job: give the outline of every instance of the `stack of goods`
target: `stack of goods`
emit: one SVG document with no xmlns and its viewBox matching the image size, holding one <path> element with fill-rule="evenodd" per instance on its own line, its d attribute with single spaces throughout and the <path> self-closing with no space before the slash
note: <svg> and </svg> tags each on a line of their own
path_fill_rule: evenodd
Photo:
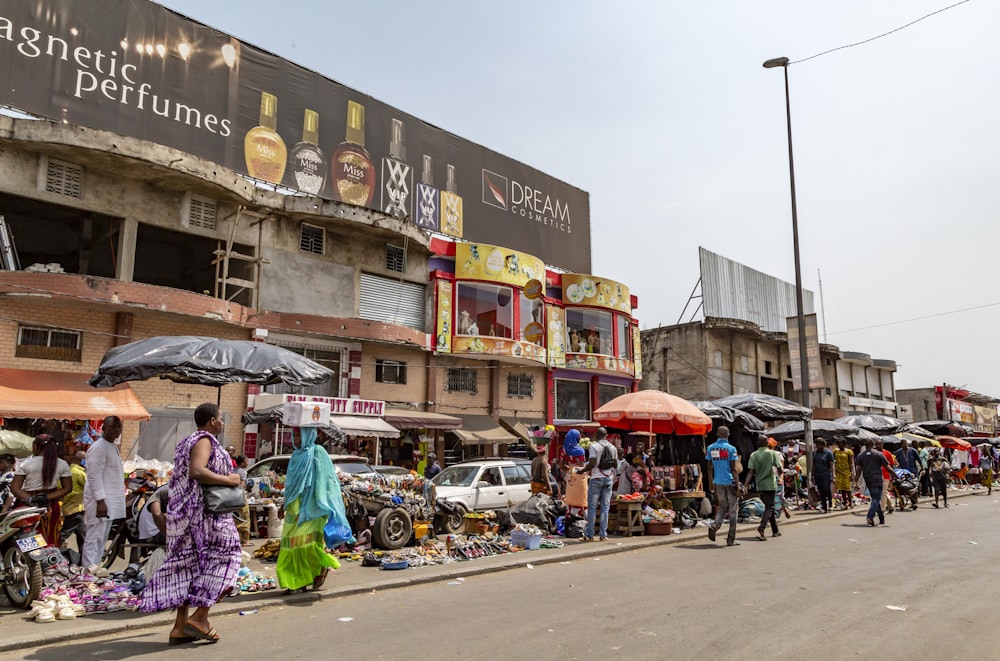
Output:
<svg viewBox="0 0 1000 661">
<path fill-rule="evenodd" d="M 435 497 L 433 484 L 423 478 L 411 474 L 400 476 L 361 476 L 344 473 L 339 473 L 341 488 L 347 500 L 364 500 L 374 507 L 400 507 L 406 510 L 412 519 L 416 521 L 433 519 Z"/>
<path fill-rule="evenodd" d="M 645 507 L 642 511 L 645 534 L 650 535 L 667 535 L 673 533 L 673 524 L 676 514 L 673 510 L 664 508 L 656 509 L 649 507 Z"/>
<path fill-rule="evenodd" d="M 516 524 L 512 529 L 510 535 L 511 545 L 527 550 L 534 550 L 540 548 L 544 531 L 535 525 L 527 524 Z"/>
<path fill-rule="evenodd" d="M 488 533 L 497 534 L 499 526 L 496 522 L 496 514 L 493 510 L 483 512 L 469 512 L 464 515 L 464 533 L 467 535 L 484 535 Z"/>
<path fill-rule="evenodd" d="M 251 557 L 263 560 L 276 560 L 279 554 L 281 539 L 273 539 L 266 542 L 255 550 L 254 551 Z"/>
<path fill-rule="evenodd" d="M 246 567 L 239 569 L 237 587 L 241 593 L 252 592 L 257 592 L 276 589 L 276 583 L 274 578 L 269 578 L 255 572 Z"/>
<path fill-rule="evenodd" d="M 36 622 L 47 623 L 57 620 L 66 620 L 87 614 L 103 613 L 137 609 L 142 591 L 146 584 L 146 578 L 137 565 L 129 565 L 125 571 L 112 573 L 102 570 L 96 572 L 99 576 L 89 574 L 83 569 L 62 561 L 46 563 L 43 575 L 43 587 L 29 614 Z"/>
</svg>

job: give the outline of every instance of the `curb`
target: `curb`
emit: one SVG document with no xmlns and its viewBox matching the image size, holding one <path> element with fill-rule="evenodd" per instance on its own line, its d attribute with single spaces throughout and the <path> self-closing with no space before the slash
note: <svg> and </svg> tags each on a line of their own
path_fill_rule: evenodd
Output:
<svg viewBox="0 0 1000 661">
<path fill-rule="evenodd" d="M 569 541 L 561 548 L 517 553 L 483 558 L 476 561 L 422 567 L 420 572 L 401 572 L 398 577 L 383 579 L 385 573 L 373 570 L 378 578 L 370 583 L 328 587 L 325 591 L 287 595 L 280 589 L 237 600 L 225 600 L 213 609 L 213 615 L 231 615 L 250 610 L 266 610 L 272 607 L 325 601 L 378 591 L 396 589 L 523 568 L 527 565 L 546 565 L 663 546 L 670 546 L 707 538 L 703 526 L 685 534 L 613 538 L 609 542 L 583 543 Z M 38 635 L 4 637 L 0 642 L 0 653 L 103 636 L 134 632 L 139 630 L 173 625 L 174 615 L 170 612 L 138 615 L 126 610 L 120 617 L 130 618 L 123 620 L 108 620 L 115 615 L 91 616 L 95 624 L 51 634 L 49 628 L 41 627 Z M 802 512 L 782 521 L 781 527 L 849 515 L 856 510 L 839 510 L 825 514 Z M 756 523 L 744 523 L 737 526 L 737 534 L 756 529 Z M 959 492 L 949 495 L 950 499 L 974 495 L 979 492 Z"/>
</svg>

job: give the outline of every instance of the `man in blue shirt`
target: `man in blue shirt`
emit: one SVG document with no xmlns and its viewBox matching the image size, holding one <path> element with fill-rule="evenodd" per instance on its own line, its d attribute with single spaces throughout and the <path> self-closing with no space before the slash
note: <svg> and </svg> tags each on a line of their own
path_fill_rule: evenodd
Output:
<svg viewBox="0 0 1000 661">
<path fill-rule="evenodd" d="M 897 450 L 895 454 L 899 467 L 912 473 L 915 478 L 919 478 L 921 474 L 921 462 L 919 453 L 916 449 L 909 447 L 908 443 L 905 439 L 901 441 L 901 447 Z M 910 494 L 911 508 L 914 510 L 918 508 L 918 503 L 917 490 Z"/>
<path fill-rule="evenodd" d="M 727 546 L 740 545 L 736 538 L 736 529 L 738 516 L 740 484 L 736 464 L 738 460 L 738 450 L 728 442 L 729 428 L 721 425 L 717 430 L 717 441 L 708 446 L 705 459 L 709 462 L 708 469 L 711 488 L 715 494 L 718 507 L 713 524 L 709 527 L 708 536 L 711 541 L 715 541 L 717 532 L 728 514 L 729 526 L 727 537 Z"/>
</svg>

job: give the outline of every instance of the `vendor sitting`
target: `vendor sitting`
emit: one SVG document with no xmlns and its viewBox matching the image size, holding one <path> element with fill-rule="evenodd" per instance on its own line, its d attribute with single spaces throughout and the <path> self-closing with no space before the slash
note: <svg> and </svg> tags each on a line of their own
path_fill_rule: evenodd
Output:
<svg viewBox="0 0 1000 661">
<path fill-rule="evenodd" d="M 141 511 L 138 520 L 138 530 L 141 543 L 162 546 L 166 544 L 166 515 L 169 498 L 169 485 L 164 485 L 155 490 L 150 496 Z"/>
</svg>

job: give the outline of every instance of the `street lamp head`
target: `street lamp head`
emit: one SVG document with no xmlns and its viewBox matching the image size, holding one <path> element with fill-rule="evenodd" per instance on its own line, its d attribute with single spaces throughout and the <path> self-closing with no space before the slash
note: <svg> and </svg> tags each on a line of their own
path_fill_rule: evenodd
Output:
<svg viewBox="0 0 1000 661">
<path fill-rule="evenodd" d="M 787 67 L 789 63 L 789 58 L 785 57 L 780 57 L 767 60 L 763 63 L 763 67 L 766 68 Z"/>
</svg>

